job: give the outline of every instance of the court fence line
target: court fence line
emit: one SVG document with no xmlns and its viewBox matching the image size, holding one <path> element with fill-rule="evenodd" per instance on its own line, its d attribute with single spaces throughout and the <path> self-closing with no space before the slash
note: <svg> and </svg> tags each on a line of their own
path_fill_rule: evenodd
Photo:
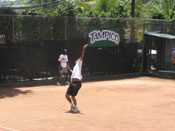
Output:
<svg viewBox="0 0 175 131">
<path fill-rule="evenodd" d="M 88 42 L 88 27 L 116 27 L 120 28 L 120 44 L 115 47 L 89 47 L 86 52 L 83 67 L 83 74 L 85 77 L 111 75 L 133 73 L 142 73 L 143 63 L 144 60 L 143 55 L 144 32 L 158 31 L 175 35 L 173 23 L 169 21 L 157 20 L 133 19 L 96 18 L 72 17 L 51 17 L 35 16 L 13 15 L 0 15 L 0 35 L 3 37 L 0 37 L 0 82 L 17 82 L 30 81 L 41 78 L 47 80 L 50 78 L 56 79 L 58 74 L 58 57 L 64 48 L 68 49 L 68 54 L 70 65 L 72 68 L 77 57 L 79 57 L 83 44 Z"/>
</svg>

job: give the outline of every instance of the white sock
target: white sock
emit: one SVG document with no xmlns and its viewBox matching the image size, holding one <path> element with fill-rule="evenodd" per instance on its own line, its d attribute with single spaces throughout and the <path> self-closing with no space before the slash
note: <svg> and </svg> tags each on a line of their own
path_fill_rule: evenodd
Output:
<svg viewBox="0 0 175 131">
<path fill-rule="evenodd" d="M 75 106 L 73 102 L 74 101 L 71 101 L 71 105 L 74 106 Z"/>
<path fill-rule="evenodd" d="M 75 109 L 77 109 L 78 111 L 78 109 L 77 105 L 74 105 Z"/>
</svg>

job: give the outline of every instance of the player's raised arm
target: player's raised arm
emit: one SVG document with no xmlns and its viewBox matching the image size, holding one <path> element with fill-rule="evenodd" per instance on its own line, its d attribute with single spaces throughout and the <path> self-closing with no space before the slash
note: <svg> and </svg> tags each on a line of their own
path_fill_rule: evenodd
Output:
<svg viewBox="0 0 175 131">
<path fill-rule="evenodd" d="M 86 43 L 83 47 L 80 59 L 83 60 L 86 47 L 89 45 L 87 44 Z"/>
</svg>

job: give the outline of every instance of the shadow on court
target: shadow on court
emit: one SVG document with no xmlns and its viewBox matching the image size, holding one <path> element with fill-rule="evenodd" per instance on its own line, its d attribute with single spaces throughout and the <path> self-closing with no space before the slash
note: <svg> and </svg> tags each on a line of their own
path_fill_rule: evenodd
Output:
<svg viewBox="0 0 175 131">
<path fill-rule="evenodd" d="M 12 88 L 21 87 L 25 88 L 23 87 L 33 87 L 40 86 L 45 85 L 43 86 L 52 85 L 56 85 L 56 80 L 54 79 L 52 80 L 48 80 L 34 81 L 19 82 L 13 83 L 4 83 L 0 84 L 0 89 L 3 88 L 10 88 L 11 87 Z"/>
<path fill-rule="evenodd" d="M 21 94 L 26 95 L 30 93 L 32 93 L 32 91 L 30 90 L 21 91 L 21 90 L 14 88 L 0 88 L 0 99 L 8 97 L 12 97 L 17 96 Z"/>
<path fill-rule="evenodd" d="M 67 111 L 64 113 L 76 114 L 77 114 L 86 115 L 80 112 L 75 112 Z"/>
</svg>

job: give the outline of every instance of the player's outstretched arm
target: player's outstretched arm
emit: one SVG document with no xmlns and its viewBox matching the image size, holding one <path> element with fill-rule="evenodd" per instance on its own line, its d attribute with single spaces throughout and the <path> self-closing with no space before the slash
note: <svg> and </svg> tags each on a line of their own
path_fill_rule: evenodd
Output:
<svg viewBox="0 0 175 131">
<path fill-rule="evenodd" d="M 86 43 L 83 47 L 80 59 L 83 60 L 86 47 L 89 45 L 87 44 Z"/>
</svg>

